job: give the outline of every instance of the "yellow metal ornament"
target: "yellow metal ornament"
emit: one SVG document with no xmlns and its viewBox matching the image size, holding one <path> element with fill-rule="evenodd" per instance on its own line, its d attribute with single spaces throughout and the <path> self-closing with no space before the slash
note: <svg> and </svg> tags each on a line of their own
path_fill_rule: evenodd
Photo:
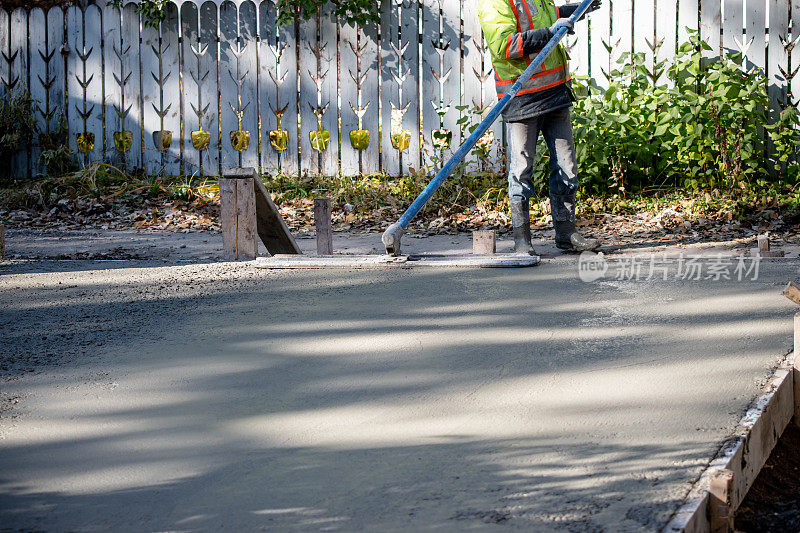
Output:
<svg viewBox="0 0 800 533">
<path fill-rule="evenodd" d="M 153 139 L 153 143 L 157 150 L 162 151 L 168 150 L 171 144 L 172 138 L 172 132 L 169 130 L 161 130 L 157 131 L 154 131 L 152 135 Z"/>
<path fill-rule="evenodd" d="M 309 136 L 312 148 L 320 153 L 327 149 L 330 139 L 330 132 L 322 129 L 322 124 L 321 120 L 326 111 L 327 111 L 328 105 L 323 108 L 315 108 L 309 104 L 317 118 L 318 125 L 318 129 L 309 132 Z"/>
<path fill-rule="evenodd" d="M 210 132 L 203 130 L 201 125 L 200 130 L 196 130 L 191 132 L 191 139 L 193 147 L 199 151 L 207 149 L 210 143 Z"/>
<path fill-rule="evenodd" d="M 85 154 L 92 150 L 94 146 L 95 138 L 94 133 L 90 132 L 85 132 L 83 133 L 77 133 L 76 136 L 77 145 L 80 151 Z"/>
<path fill-rule="evenodd" d="M 114 131 L 113 135 L 115 147 L 121 152 L 125 152 L 129 150 L 132 146 L 133 136 L 131 131 L 127 130 L 115 132 Z"/>
<path fill-rule="evenodd" d="M 250 132 L 248 131 L 242 130 L 242 118 L 244 113 L 244 109 L 237 112 L 231 103 L 230 105 L 232 110 L 237 117 L 238 125 L 238 129 L 230 132 L 230 138 L 232 147 L 237 151 L 242 152 L 248 148 L 250 140 Z"/>
<path fill-rule="evenodd" d="M 282 117 L 288 108 L 288 104 L 278 111 L 272 109 L 277 119 L 277 129 L 269 132 L 270 145 L 277 151 L 282 152 L 288 148 L 289 138 L 289 132 L 282 129 Z"/>
<path fill-rule="evenodd" d="M 362 108 L 360 106 L 356 109 L 351 103 L 351 108 L 358 118 L 358 129 L 354 130 L 349 133 L 351 144 L 354 149 L 361 151 L 369 147 L 370 140 L 370 132 L 363 129 L 363 117 L 369 106 L 369 102 L 366 107 Z"/>
<path fill-rule="evenodd" d="M 409 148 L 411 137 L 411 131 L 402 129 L 403 116 L 410 104 L 408 104 L 403 108 L 396 108 L 392 103 L 391 120 L 391 129 L 390 138 L 393 147 L 399 151 L 403 151 Z"/>
</svg>

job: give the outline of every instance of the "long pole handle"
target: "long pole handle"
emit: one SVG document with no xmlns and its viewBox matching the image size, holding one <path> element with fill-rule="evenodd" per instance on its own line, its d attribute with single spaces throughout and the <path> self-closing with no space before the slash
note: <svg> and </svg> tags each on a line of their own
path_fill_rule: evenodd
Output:
<svg viewBox="0 0 800 533">
<path fill-rule="evenodd" d="M 466 156 L 478 141 L 492 125 L 521 88 L 540 68 L 548 56 L 552 53 L 569 30 L 565 27 L 561 27 L 531 63 L 503 97 L 492 109 L 485 118 L 446 163 L 426 187 L 403 214 L 395 225 L 405 229 L 429 200 L 442 183 L 446 180 L 455 168 Z M 584 0 L 570 18 L 573 24 L 586 13 L 594 0 Z"/>
</svg>

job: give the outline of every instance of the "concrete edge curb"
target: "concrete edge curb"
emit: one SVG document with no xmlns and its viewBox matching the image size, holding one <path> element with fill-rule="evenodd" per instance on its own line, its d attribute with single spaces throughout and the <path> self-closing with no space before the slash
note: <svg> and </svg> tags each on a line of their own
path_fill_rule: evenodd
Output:
<svg viewBox="0 0 800 533">
<path fill-rule="evenodd" d="M 774 371 L 769 382 L 762 392 L 751 404 L 731 437 L 726 440 L 662 532 L 667 533 L 684 532 L 695 533 L 711 531 L 709 512 L 709 483 L 711 475 L 725 469 L 734 472 L 733 489 L 730 497 L 731 508 L 734 512 L 744 499 L 749 489 L 765 463 L 776 443 L 794 415 L 794 369 L 795 353 L 789 352 Z"/>
</svg>

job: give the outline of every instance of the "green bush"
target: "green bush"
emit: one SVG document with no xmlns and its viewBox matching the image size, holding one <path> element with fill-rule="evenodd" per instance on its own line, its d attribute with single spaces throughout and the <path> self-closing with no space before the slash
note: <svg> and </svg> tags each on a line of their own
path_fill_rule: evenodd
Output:
<svg viewBox="0 0 800 533">
<path fill-rule="evenodd" d="M 779 180 L 796 183 L 798 175 L 798 146 L 800 139 L 797 110 L 790 107 L 772 122 L 768 114 L 767 81 L 761 71 L 744 69 L 739 52 L 720 59 L 704 58 L 701 50 L 711 50 L 696 34 L 679 48 L 679 54 L 670 62 L 662 61 L 648 69 L 643 53 L 624 54 L 617 69 L 610 73 L 610 87 L 604 91 L 578 79 L 573 86 L 580 97 L 573 111 L 573 123 L 582 187 L 587 193 L 624 195 L 629 192 L 658 190 L 677 187 L 692 191 L 716 189 L 736 194 L 755 185 L 763 185 L 777 174 Z M 547 186 L 546 149 L 542 146 L 538 151 L 537 186 L 543 193 Z M 775 157 L 769 160 L 767 138 L 772 140 Z"/>
<path fill-rule="evenodd" d="M 34 102 L 28 92 L 24 90 L 16 90 L 0 99 L 0 159 L 4 168 L 1 173 L 6 175 L 10 173 L 11 156 L 24 149 L 30 144 L 37 129 L 34 119 Z"/>
<path fill-rule="evenodd" d="M 376 0 L 336 0 L 332 2 L 328 0 L 277 0 L 278 17 L 277 21 L 279 25 L 291 23 L 296 16 L 308 20 L 317 13 L 319 9 L 328 3 L 334 4 L 334 13 L 348 23 L 353 24 L 364 25 L 370 22 L 376 23 L 380 21 L 379 4 Z"/>
</svg>

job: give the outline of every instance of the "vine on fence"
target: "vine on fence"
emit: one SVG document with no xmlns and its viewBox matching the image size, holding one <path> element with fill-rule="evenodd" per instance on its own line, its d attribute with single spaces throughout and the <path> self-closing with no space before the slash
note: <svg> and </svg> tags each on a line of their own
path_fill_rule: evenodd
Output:
<svg viewBox="0 0 800 533">
<path fill-rule="evenodd" d="M 380 19 L 379 8 L 381 2 L 374 0 L 336 0 L 332 2 L 328 0 L 277 0 L 277 8 L 278 14 L 277 21 L 279 25 L 292 23 L 297 15 L 305 21 L 316 15 L 325 4 L 331 3 L 335 5 L 334 13 L 349 24 L 362 26 L 368 23 L 378 23 Z"/>
</svg>

